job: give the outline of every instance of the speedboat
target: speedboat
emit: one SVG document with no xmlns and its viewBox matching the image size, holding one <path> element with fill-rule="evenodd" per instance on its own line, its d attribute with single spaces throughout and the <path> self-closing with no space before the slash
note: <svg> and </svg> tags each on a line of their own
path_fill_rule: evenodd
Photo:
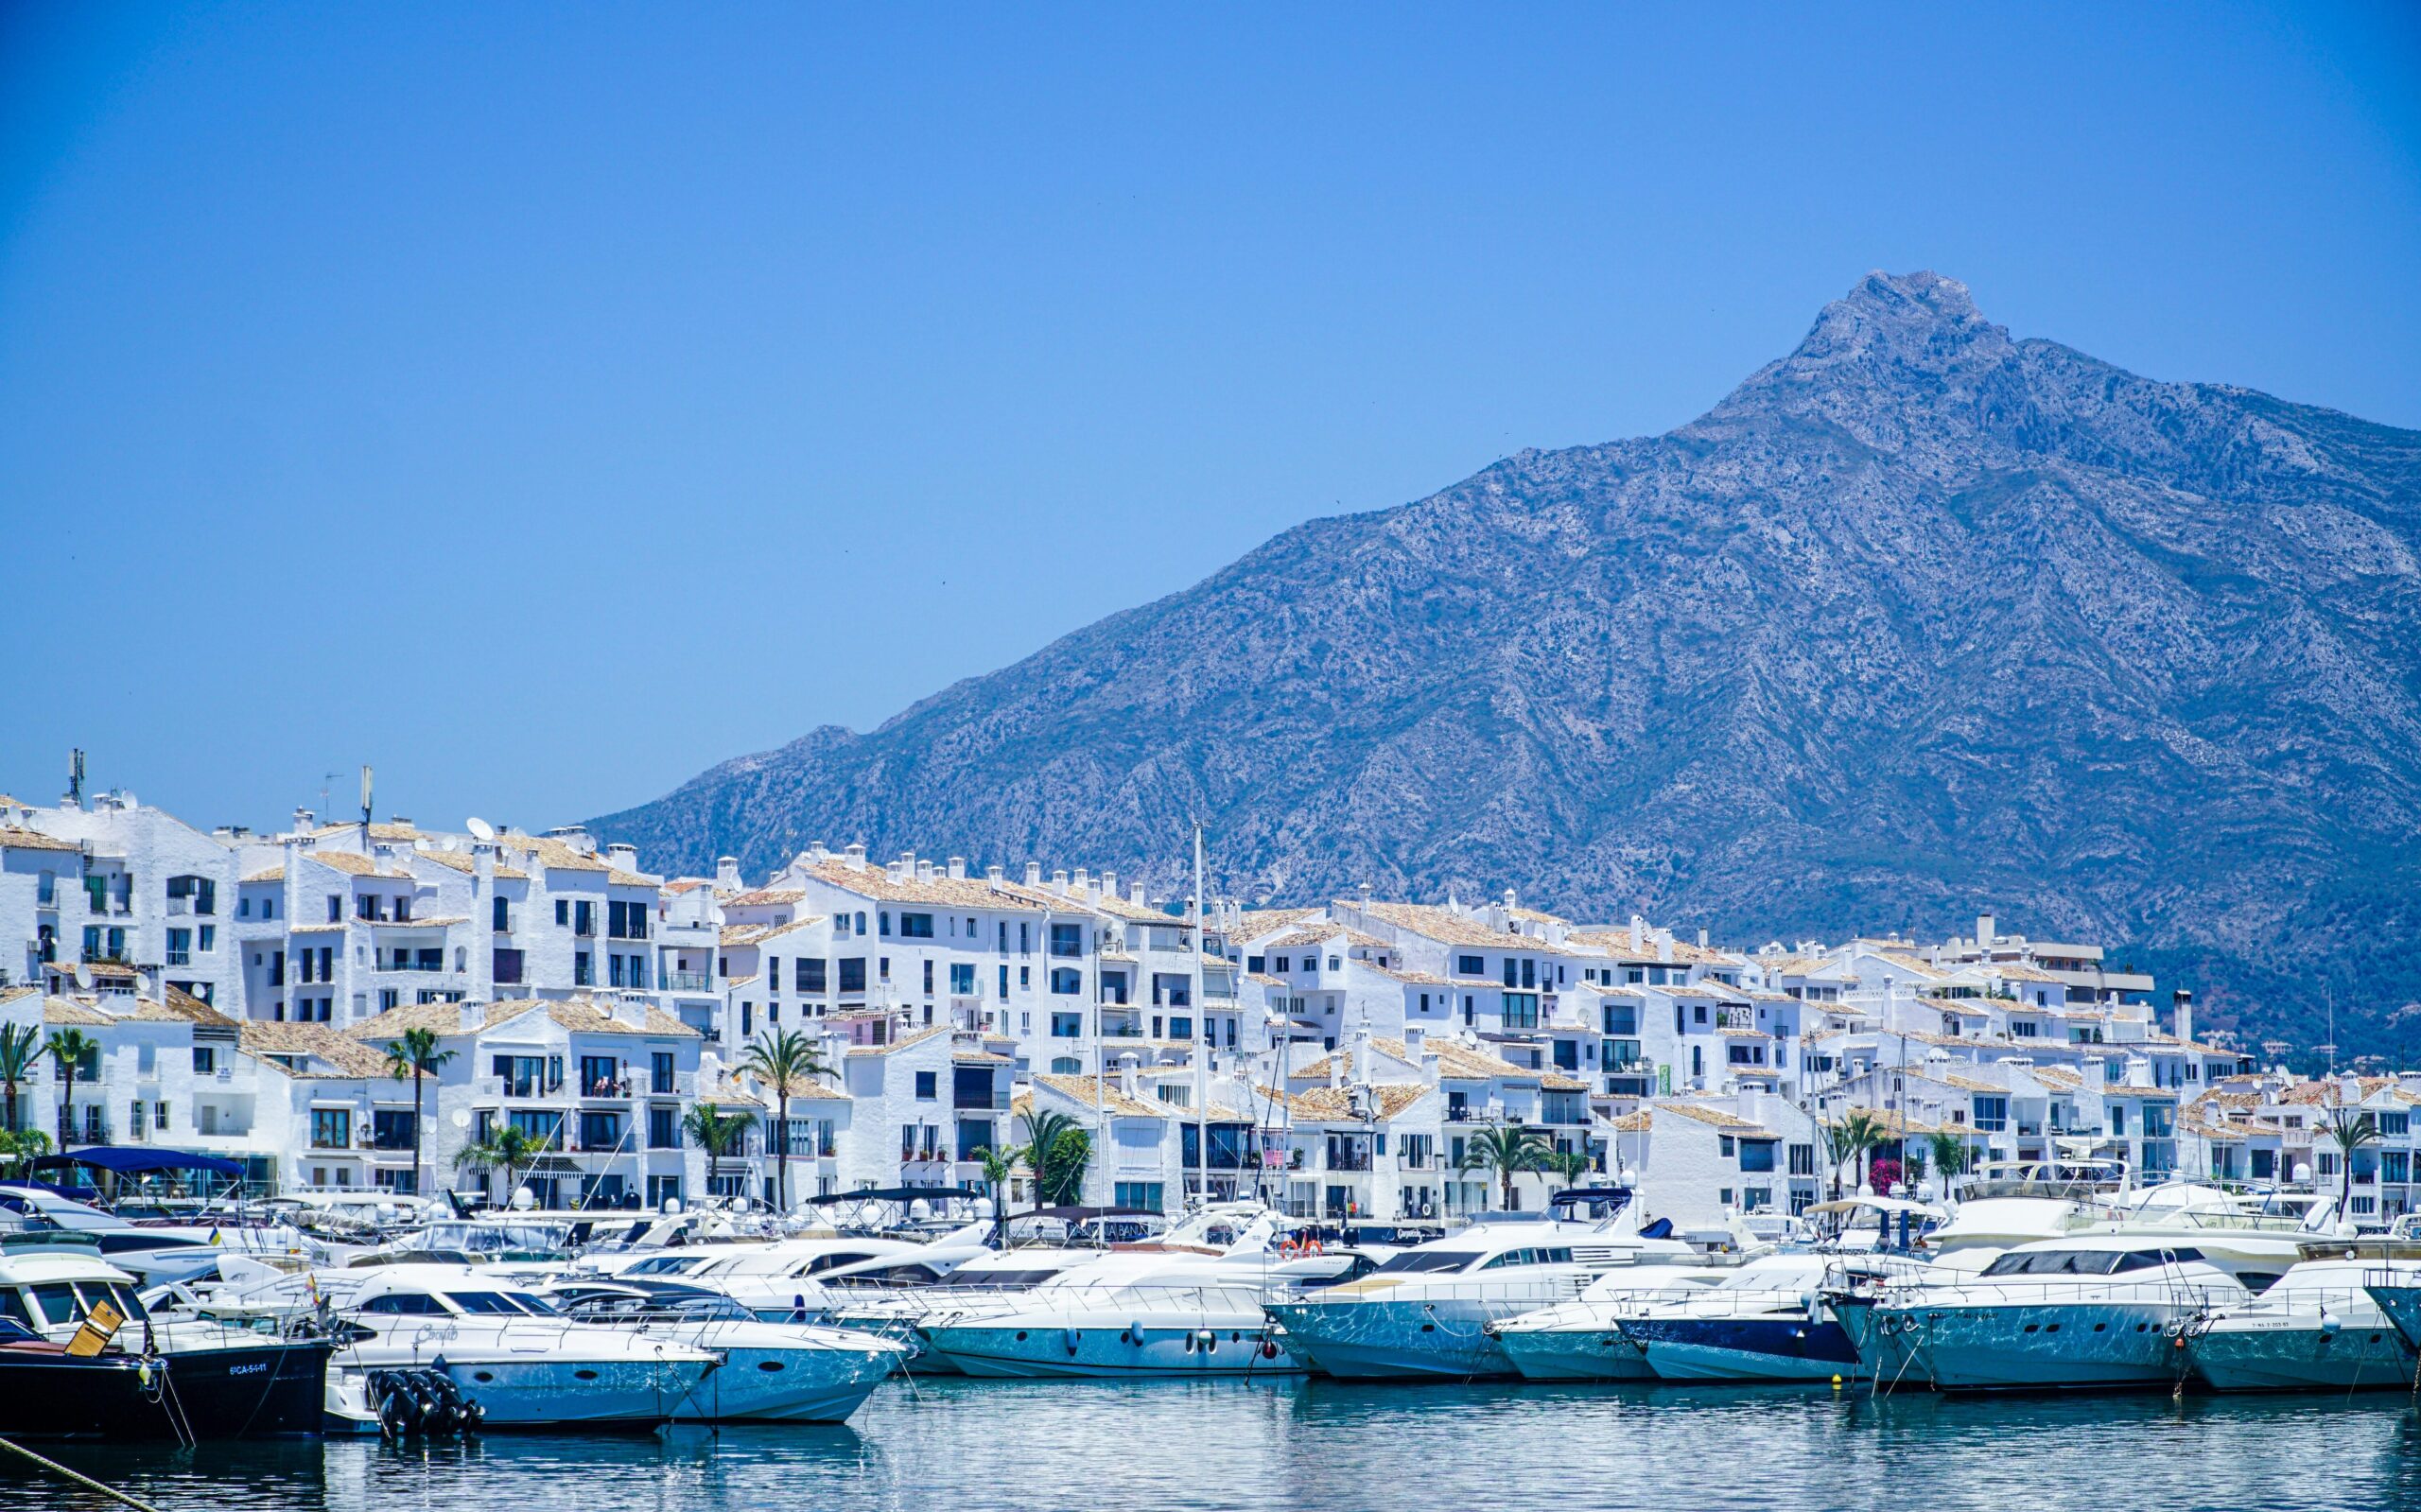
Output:
<svg viewBox="0 0 2421 1512">
<path fill-rule="evenodd" d="M 131 1274 L 88 1253 L 57 1248 L 0 1257 L 0 1434 L 196 1441 L 319 1433 L 331 1346 L 326 1338 L 271 1335 L 191 1321 L 153 1320 Z M 96 1352 L 68 1347 L 89 1323 L 103 1342 Z"/>
<path fill-rule="evenodd" d="M 1728 1273 L 1709 1265 L 1638 1264 L 1610 1271 L 1590 1285 L 1577 1298 L 1490 1322 L 1483 1326 L 1523 1377 L 1535 1380 L 1584 1381 L 1645 1381 L 1656 1379 L 1641 1347 L 1624 1334 L 1614 1320 L 1623 1305 L 1652 1297 L 1672 1297 L 1716 1285 Z"/>
<path fill-rule="evenodd" d="M 1026 1293 L 1105 1259 L 1109 1252 L 1102 1249 L 1038 1244 L 981 1254 L 953 1267 L 939 1285 L 862 1286 L 838 1291 L 849 1277 L 845 1272 L 831 1277 L 836 1288 L 829 1322 L 838 1327 L 865 1331 L 901 1343 L 911 1350 L 904 1368 L 914 1374 L 961 1375 L 958 1365 L 932 1349 L 918 1329 L 929 1321 L 966 1322 L 1009 1311 L 1020 1304 Z"/>
<path fill-rule="evenodd" d="M 1512 1359 L 1485 1325 L 1577 1297 L 1602 1274 L 1632 1264 L 1688 1263 L 1699 1253 L 1683 1241 L 1644 1235 L 1624 1213 L 1603 1224 L 1553 1221 L 1481 1222 L 1454 1236 L 1402 1251 L 1359 1279 L 1294 1298 L 1273 1298 L 1267 1309 L 1283 1330 L 1284 1346 L 1328 1375 L 1361 1379 L 1463 1379 L 1517 1374 Z"/>
<path fill-rule="evenodd" d="M 1933 1267 L 1925 1274 L 1881 1284 L 1855 1277 L 1823 1295 L 1858 1351 L 1861 1368 L 1881 1383 L 1922 1382 L 1942 1390 L 2049 1390 L 2175 1385 L 2186 1370 L 2181 1331 L 2188 1318 L 2246 1300 L 2250 1294 L 2232 1274 L 2187 1245 L 2112 1235 L 2080 1235 L 2016 1245 L 1976 1273 Z"/>
<path fill-rule="evenodd" d="M 1668 1381 L 1818 1382 L 1855 1378 L 1861 1370 L 1858 1351 L 1820 1294 L 1827 1280 L 1878 1284 L 1892 1277 L 1921 1273 L 1922 1261 L 1870 1253 L 1858 1256 L 1783 1255 L 1750 1260 L 1711 1287 L 1632 1298 L 1613 1308 L 1615 1325 L 1658 1379 Z"/>
<path fill-rule="evenodd" d="M 487 1428 L 653 1428 L 675 1417 L 722 1362 L 717 1353 L 674 1340 L 571 1321 L 494 1268 L 405 1263 L 364 1273 L 340 1315 L 349 1327 L 335 1363 L 347 1371 L 430 1366 L 443 1372 L 482 1411 Z"/>
<path fill-rule="evenodd" d="M 2097 1209 L 2131 1190 L 2129 1169 L 2124 1162 L 2097 1158 L 2069 1158 L 1990 1161 L 1960 1182 L 1961 1194 L 1948 1221 L 1927 1236 L 1928 1249 L 1958 1266 L 1977 1266 L 2006 1249 L 2038 1241 L 2062 1237 L 2094 1221 Z"/>
<path fill-rule="evenodd" d="M 0 1212 L 9 1215 L 9 1239 L 36 1243 L 42 1235 L 87 1240 L 107 1261 L 135 1277 L 146 1287 L 210 1275 L 224 1254 L 249 1254 L 324 1263 L 330 1256 L 324 1246 L 289 1225 L 257 1228 L 227 1225 L 142 1224 L 30 1184 L 0 1184 Z"/>
<path fill-rule="evenodd" d="M 562 1314 L 582 1322 L 632 1330 L 715 1353 L 723 1363 L 699 1390 L 685 1398 L 674 1412 L 675 1421 L 761 1421 L 836 1422 L 845 1420 L 907 1353 L 903 1346 L 867 1334 L 804 1324 L 767 1323 L 726 1295 L 667 1284 L 651 1287 L 605 1283 L 572 1283 L 556 1290 L 548 1300 L 565 1303 Z M 548 1305 L 526 1295 L 506 1295 L 525 1309 Z"/>
<path fill-rule="evenodd" d="M 2365 1290 L 2366 1281 L 2381 1274 L 2380 1262 L 2348 1259 L 2342 1241 L 2308 1245 L 2306 1259 L 2260 1295 L 2187 1322 L 2183 1333 L 2188 1364 L 2204 1383 L 2220 1391 L 2323 1389 L 2403 1386 L 2412 1380 L 2416 1351 Z M 2405 1269 L 2421 1280 L 2421 1267 L 2406 1261 Z"/>
</svg>

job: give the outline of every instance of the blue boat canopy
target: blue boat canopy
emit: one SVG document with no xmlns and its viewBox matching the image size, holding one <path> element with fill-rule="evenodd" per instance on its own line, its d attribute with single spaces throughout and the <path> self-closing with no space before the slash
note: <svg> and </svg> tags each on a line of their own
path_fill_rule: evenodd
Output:
<svg viewBox="0 0 2421 1512">
<path fill-rule="evenodd" d="M 172 1171 L 197 1171 L 230 1176 L 241 1176 L 245 1169 L 240 1162 L 227 1158 L 153 1148 L 96 1146 L 37 1158 L 30 1163 L 34 1170 L 53 1170 L 80 1166 L 109 1171 L 122 1175 Z"/>
</svg>

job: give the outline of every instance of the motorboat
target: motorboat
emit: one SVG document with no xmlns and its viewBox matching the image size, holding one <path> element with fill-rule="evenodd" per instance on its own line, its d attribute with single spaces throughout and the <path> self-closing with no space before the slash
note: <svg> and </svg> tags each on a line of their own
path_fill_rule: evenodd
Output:
<svg viewBox="0 0 2421 1512">
<path fill-rule="evenodd" d="M 347 1274 L 360 1278 L 337 1314 L 347 1327 L 335 1364 L 346 1371 L 427 1366 L 441 1370 L 483 1411 L 485 1428 L 652 1428 L 673 1418 L 723 1362 L 718 1354 L 676 1340 L 570 1320 L 494 1267 L 427 1264 L 400 1264 Z"/>
<path fill-rule="evenodd" d="M 2307 1258 L 2258 1295 L 2189 1320 L 2182 1330 L 2187 1362 L 2203 1383 L 2221 1391 L 2333 1389 L 2404 1386 L 2413 1380 L 2416 1351 L 2365 1289 L 2392 1262 L 2349 1258 L 2342 1241 L 2308 1244 Z M 2421 1282 L 2421 1265 L 2408 1260 L 2401 1264 L 2409 1278 Z"/>
<path fill-rule="evenodd" d="M 1922 1260 L 1887 1255 L 1833 1256 L 1801 1253 L 1750 1259 L 1713 1286 L 1629 1297 L 1612 1308 L 1615 1328 L 1639 1350 L 1645 1364 L 1660 1381 L 1820 1382 L 1856 1378 L 1862 1369 L 1857 1349 L 1820 1295 L 1825 1283 L 1876 1285 L 1924 1271 Z"/>
<path fill-rule="evenodd" d="M 1271 1299 L 1267 1310 L 1282 1329 L 1284 1347 L 1328 1375 L 1358 1379 L 1463 1379 L 1518 1374 L 1512 1359 L 1485 1325 L 1577 1298 L 1604 1273 L 1633 1265 L 1691 1263 L 1701 1253 L 1684 1241 L 1641 1232 L 1632 1208 L 1600 1223 L 1551 1219 L 1477 1223 L 1454 1236 L 1399 1252 L 1361 1278 L 1304 1295 Z"/>
<path fill-rule="evenodd" d="M 234 1254 L 291 1259 L 304 1263 L 324 1263 L 331 1256 L 322 1244 L 292 1226 L 249 1227 L 232 1224 L 143 1224 L 29 1183 L 0 1184 L 0 1219 L 7 1226 L 1 1239 L 18 1243 L 68 1241 L 80 1236 L 110 1263 L 133 1276 L 145 1286 L 189 1279 L 212 1274 L 222 1255 Z"/>
<path fill-rule="evenodd" d="M 2188 1318 L 2245 1301 L 2251 1294 L 2229 1272 L 2188 1244 L 2105 1234 L 2081 1234 L 2015 1245 L 1976 1272 L 1936 1266 L 1911 1277 L 1885 1279 L 1851 1277 L 1823 1295 L 1857 1350 L 1862 1369 L 1881 1384 L 1922 1383 L 1942 1390 L 2051 1390 L 2175 1385 L 2186 1371 L 2181 1333 Z"/>
<path fill-rule="evenodd" d="M 188 1321 L 155 1320 L 141 1298 L 135 1277 L 93 1254 L 54 1248 L 0 1257 L 0 1434 L 118 1440 L 173 1438 L 183 1442 L 313 1434 L 321 1431 L 331 1345 L 325 1337 L 280 1336 Z M 100 1348 L 69 1347 L 89 1323 Z"/>
<path fill-rule="evenodd" d="M 2004 1250 L 2038 1241 L 2062 1237 L 2093 1221 L 2099 1209 L 2133 1190 L 2130 1169 L 2123 1161 L 2088 1156 L 1988 1161 L 1960 1182 L 1959 1196 L 1948 1220 L 1927 1236 L 1927 1248 L 1951 1266 L 1979 1268 Z"/>
<path fill-rule="evenodd" d="M 905 1347 L 868 1334 L 810 1325 L 766 1322 L 726 1295 L 666 1283 L 651 1286 L 605 1282 L 566 1283 L 542 1300 L 526 1294 L 506 1294 L 509 1300 L 534 1313 L 560 1301 L 563 1315 L 581 1322 L 639 1331 L 712 1352 L 723 1364 L 676 1406 L 674 1421 L 748 1421 L 836 1422 L 845 1420 L 906 1355 Z"/>
<path fill-rule="evenodd" d="M 1269 1376 L 1299 1373 L 1307 1367 L 1289 1351 L 1263 1308 L 1273 1288 L 1284 1295 L 1305 1280 L 1325 1281 L 1351 1257 L 1287 1257 L 1276 1245 L 1289 1221 L 1270 1209 L 1223 1204 L 1173 1229 L 1163 1240 L 1108 1250 L 1093 1262 L 1014 1295 L 1005 1305 L 928 1312 L 915 1331 L 934 1354 L 969 1376 L 1023 1378 L 1082 1376 Z"/>
<path fill-rule="evenodd" d="M 1640 1346 L 1625 1335 L 1614 1320 L 1622 1305 L 1649 1297 L 1672 1297 L 1718 1284 L 1727 1271 L 1695 1261 L 1685 1265 L 1642 1263 L 1611 1270 L 1595 1279 L 1577 1298 L 1486 1323 L 1484 1327 L 1524 1379 L 1572 1381 L 1646 1381 L 1656 1379 Z"/>
</svg>

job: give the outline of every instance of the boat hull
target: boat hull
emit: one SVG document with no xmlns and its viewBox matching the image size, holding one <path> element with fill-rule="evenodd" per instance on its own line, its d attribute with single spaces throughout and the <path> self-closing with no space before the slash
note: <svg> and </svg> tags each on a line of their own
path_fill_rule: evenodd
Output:
<svg viewBox="0 0 2421 1512">
<path fill-rule="evenodd" d="M 1345 1379 L 1467 1379 L 1518 1376 L 1519 1371 L 1498 1339 L 1485 1330 L 1485 1325 L 1541 1306 L 1540 1297 L 1495 1300 L 1462 1298 L 1274 1303 L 1267 1309 L 1282 1327 L 1288 1347 L 1320 1372 Z"/>
<path fill-rule="evenodd" d="M 1943 1391 L 2045 1392 L 2174 1387 L 2187 1367 L 2170 1326 L 2191 1309 L 2181 1303 L 2103 1301 L 2029 1305 L 1965 1305 L 1925 1302 L 1872 1308 L 1855 1303 L 1838 1310 L 1868 1372 L 1887 1384 L 1924 1383 Z"/>
<path fill-rule="evenodd" d="M 932 1351 L 967 1376 L 990 1379 L 1191 1377 L 1271 1377 L 1302 1374 L 1307 1368 L 1267 1325 L 1236 1322 L 1219 1330 L 1199 1325 L 1141 1326 L 1098 1325 L 1071 1327 L 987 1324 L 942 1325 L 924 1330 Z"/>
<path fill-rule="evenodd" d="M 1610 1324 L 1601 1328 L 1509 1330 L 1497 1335 L 1497 1344 L 1524 1379 L 1549 1381 L 1650 1381 L 1656 1378 L 1639 1347 Z"/>
<path fill-rule="evenodd" d="M 859 1355 L 841 1350 L 738 1347 L 727 1350 L 723 1364 L 682 1400 L 673 1416 L 676 1421 L 718 1422 L 730 1421 L 840 1422 L 846 1419 L 891 1372 L 898 1356 L 891 1352 Z"/>
<path fill-rule="evenodd" d="M 86 1361 L 35 1349 L 0 1349 L 0 1434 L 123 1440 L 177 1438 L 172 1403 L 199 1441 L 314 1434 L 321 1430 L 331 1346 L 316 1339 L 174 1352 L 154 1363 L 155 1384 L 146 1387 L 137 1360 L 115 1353 Z"/>
<path fill-rule="evenodd" d="M 2414 1354 L 2393 1326 L 2382 1321 L 2371 1327 L 2348 1326 L 2327 1331 L 2314 1323 L 2275 1324 L 2246 1328 L 2218 1328 L 2188 1335 L 2186 1354 L 2195 1375 L 2212 1389 L 2221 1391 L 2344 1390 L 2406 1386 L 2414 1379 Z"/>
<path fill-rule="evenodd" d="M 1838 1322 L 1781 1317 L 1777 1318 L 1627 1318 L 1620 1323 L 1625 1335 L 1640 1347 L 1647 1366 L 1658 1379 L 1678 1382 L 1823 1382 L 1858 1377 L 1863 1371 L 1858 1352 Z"/>
<path fill-rule="evenodd" d="M 483 1430 L 547 1429 L 646 1430 L 669 1422 L 698 1391 L 715 1362 L 620 1360 L 575 1365 L 549 1358 L 456 1361 L 440 1357 L 419 1363 L 442 1369 L 483 1412 Z"/>
</svg>

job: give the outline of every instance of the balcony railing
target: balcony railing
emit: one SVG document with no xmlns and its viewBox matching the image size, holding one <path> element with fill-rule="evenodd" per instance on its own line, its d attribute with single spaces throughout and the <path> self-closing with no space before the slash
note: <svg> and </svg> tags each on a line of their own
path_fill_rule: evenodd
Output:
<svg viewBox="0 0 2421 1512">
<path fill-rule="evenodd" d="M 170 948 L 165 952 L 165 964 L 169 966 L 188 966 L 191 963 L 191 954 L 190 950 Z"/>
<path fill-rule="evenodd" d="M 660 974 L 659 979 L 662 990 L 673 992 L 705 992 L 711 990 L 711 978 L 708 973 L 694 971 L 667 971 Z"/>
</svg>

